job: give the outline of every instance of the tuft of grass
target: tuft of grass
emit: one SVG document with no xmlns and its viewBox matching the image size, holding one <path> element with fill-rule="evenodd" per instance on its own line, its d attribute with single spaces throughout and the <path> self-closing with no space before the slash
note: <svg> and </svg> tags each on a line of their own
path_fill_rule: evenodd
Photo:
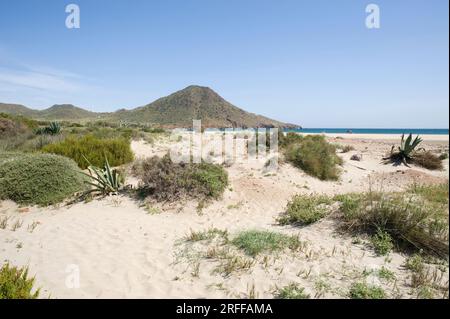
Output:
<svg viewBox="0 0 450 319">
<path fill-rule="evenodd" d="M 407 190 L 412 193 L 420 196 L 429 202 L 432 203 L 444 205 L 448 205 L 449 201 L 449 186 L 448 182 L 443 184 L 433 185 L 428 185 L 414 184 Z"/>
<path fill-rule="evenodd" d="M 228 232 L 227 230 L 223 230 L 216 228 L 210 228 L 210 229 L 203 231 L 195 231 L 191 230 L 190 234 L 188 234 L 185 238 L 185 240 L 192 242 L 194 242 L 206 240 L 210 240 L 216 237 L 221 237 L 225 239 L 229 238 L 228 237 Z"/>
<path fill-rule="evenodd" d="M 220 263 L 214 270 L 214 272 L 222 274 L 224 277 L 228 277 L 233 273 L 243 271 L 248 271 L 253 266 L 255 262 L 253 259 L 247 258 L 238 255 L 227 253 L 225 253 L 221 256 Z"/>
<path fill-rule="evenodd" d="M 313 223 L 319 220 L 327 215 L 329 211 L 328 205 L 331 204 L 331 200 L 329 197 L 322 195 L 295 195 L 289 202 L 286 207 L 286 211 L 279 217 L 278 222 L 283 225 L 288 224 L 296 224 L 305 225 Z"/>
<path fill-rule="evenodd" d="M 132 153 L 129 140 L 125 138 L 111 138 L 101 139 L 89 134 L 81 137 L 70 136 L 60 142 L 46 145 L 42 149 L 43 152 L 56 154 L 71 158 L 77 163 L 80 168 L 85 169 L 90 165 L 99 167 L 103 165 L 105 157 L 107 157 L 112 167 L 117 166 L 133 161 L 133 153 Z"/>
<path fill-rule="evenodd" d="M 248 255 L 253 256 L 253 257 L 263 252 L 270 252 L 277 251 L 289 248 L 290 249 L 296 249 L 300 247 L 301 243 L 297 236 L 290 236 L 279 233 L 267 231 L 257 230 L 247 230 L 239 233 L 231 242 L 233 245 L 242 250 Z"/>
<path fill-rule="evenodd" d="M 309 299 L 310 295 L 304 292 L 304 288 L 295 283 L 292 283 L 284 287 L 277 289 L 277 290 L 274 297 L 277 299 Z"/>
<path fill-rule="evenodd" d="M 378 193 L 370 192 L 357 195 L 349 195 L 345 198 L 346 204 L 341 206 L 341 210 L 345 228 L 350 231 L 354 230 L 371 234 L 375 234 L 380 230 L 388 234 L 397 247 L 401 246 L 410 248 L 418 251 L 422 250 L 426 253 L 436 255 L 443 258 L 448 257 L 448 213 L 441 207 L 438 209 L 427 201 L 420 197 L 407 193 Z"/>
<path fill-rule="evenodd" d="M 13 267 L 8 264 L 4 264 L 0 270 L 0 299 L 36 299 L 39 295 L 39 288 L 34 292 L 32 292 L 35 279 L 28 277 L 28 267 L 21 268 Z"/>
<path fill-rule="evenodd" d="M 371 242 L 377 255 L 383 256 L 387 255 L 391 252 L 394 247 L 391 236 L 387 232 L 380 229 L 378 229 L 376 233 L 376 234 L 371 237 Z"/>
<path fill-rule="evenodd" d="M 338 180 L 340 172 L 336 165 L 342 165 L 342 159 L 336 155 L 336 147 L 325 140 L 325 137 L 318 135 L 310 135 L 301 138 L 299 142 L 289 144 L 285 150 L 286 159 L 294 165 L 300 168 L 308 174 L 318 178 L 321 180 Z"/>
<path fill-rule="evenodd" d="M 228 175 L 222 166 L 206 163 L 195 164 L 173 163 L 168 154 L 161 158 L 155 156 L 135 163 L 132 169 L 134 174 L 142 180 L 143 184 L 141 191 L 143 195 L 152 197 L 160 201 L 173 201 L 185 196 L 203 199 L 213 198 L 218 199 L 223 193 L 228 183 Z"/>
<path fill-rule="evenodd" d="M 358 282 L 360 283 L 353 283 L 349 291 L 349 297 L 352 299 L 385 299 L 386 295 L 384 291 L 381 287 L 377 287 L 363 282 Z"/>
<path fill-rule="evenodd" d="M 11 153 L 0 156 L 0 198 L 5 199 L 9 199 L 22 204 L 27 204 L 48 205 L 60 202 L 84 188 L 84 178 L 79 172 L 77 165 L 70 159 L 60 156 L 48 154 L 30 154 Z"/>
</svg>

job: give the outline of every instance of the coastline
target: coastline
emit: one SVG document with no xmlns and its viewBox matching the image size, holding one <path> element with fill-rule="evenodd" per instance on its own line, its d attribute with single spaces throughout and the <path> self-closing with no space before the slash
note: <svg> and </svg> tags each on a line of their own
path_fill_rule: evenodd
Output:
<svg viewBox="0 0 450 319">
<path fill-rule="evenodd" d="M 330 138 L 354 139 L 371 140 L 377 140 L 381 141 L 386 140 L 400 140 L 401 136 L 400 134 L 369 134 L 347 133 L 305 133 L 297 132 L 297 134 L 306 135 L 323 135 Z M 433 134 L 426 134 L 424 135 L 420 135 L 423 140 L 427 142 L 449 142 L 449 135 L 441 134 L 443 135 Z"/>
</svg>

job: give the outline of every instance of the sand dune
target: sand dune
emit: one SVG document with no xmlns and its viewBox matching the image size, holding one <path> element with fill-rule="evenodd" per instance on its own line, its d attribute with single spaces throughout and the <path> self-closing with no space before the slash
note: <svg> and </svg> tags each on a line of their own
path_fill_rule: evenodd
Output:
<svg viewBox="0 0 450 319">
<path fill-rule="evenodd" d="M 390 283 L 379 283 L 393 296 L 408 298 L 410 289 L 405 283 L 408 273 L 402 266 L 406 257 L 398 253 L 392 253 L 389 260 L 377 256 L 363 243 L 354 243 L 352 238 L 337 232 L 333 218 L 328 218 L 307 227 L 278 226 L 275 221 L 292 195 L 300 193 L 318 193 L 335 194 L 366 190 L 370 187 L 379 187 L 388 190 L 402 189 L 414 181 L 436 183 L 448 180 L 448 158 L 443 171 L 433 172 L 417 167 L 409 168 L 380 164 L 380 159 L 393 142 L 383 136 L 383 140 L 363 139 L 355 134 L 343 140 L 330 137 L 331 141 L 354 146 L 356 150 L 342 155 L 345 161 L 341 181 L 324 182 L 311 177 L 288 164 L 283 164 L 276 173 L 269 174 L 261 169 L 244 164 L 235 164 L 228 168 L 230 184 L 222 199 L 211 203 L 199 213 L 194 201 L 181 202 L 173 206 L 154 204 L 150 211 L 139 202 L 122 195 L 71 205 L 46 208 L 20 207 L 9 201 L 0 202 L 0 218 L 9 217 L 7 229 L 0 229 L 0 258 L 15 265 L 28 265 L 42 290 L 41 297 L 64 298 L 183 298 L 246 297 L 253 288 L 257 296 L 271 298 L 274 287 L 288 284 L 293 281 L 300 282 L 311 295 L 321 298 L 344 297 L 348 287 L 366 269 L 380 269 L 383 265 L 394 272 L 397 278 L 396 288 Z M 186 249 L 192 248 L 180 240 L 192 230 L 204 230 L 212 227 L 227 229 L 231 235 L 243 229 L 266 229 L 296 235 L 308 245 L 302 252 L 282 254 L 267 261 L 258 260 L 250 271 L 238 273 L 227 277 L 212 272 L 217 265 L 211 261 L 200 261 L 198 274 L 193 274 L 197 263 L 186 257 Z M 137 157 L 165 154 L 168 146 L 166 142 L 157 142 L 154 146 L 138 140 L 131 145 Z M 424 138 L 426 147 L 435 150 L 448 149 L 448 135 L 446 140 Z M 79 287 L 71 287 L 70 280 L 75 273 L 72 269 L 79 269 Z M 349 161 L 350 156 L 356 153 L 363 155 L 362 162 Z M 329 288 L 320 293 L 317 287 L 323 280 Z M 18 220 L 22 226 L 13 229 Z M 130 179 L 130 183 L 136 183 L 136 179 Z M 376 277 L 368 280 L 379 281 Z"/>
</svg>

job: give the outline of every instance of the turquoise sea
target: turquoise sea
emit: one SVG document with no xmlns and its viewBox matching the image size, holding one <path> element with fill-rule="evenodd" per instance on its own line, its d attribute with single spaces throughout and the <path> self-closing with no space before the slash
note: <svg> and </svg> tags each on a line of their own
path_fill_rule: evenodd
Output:
<svg viewBox="0 0 450 319">
<path fill-rule="evenodd" d="M 287 129 L 283 131 L 288 132 L 313 133 L 331 133 L 338 134 L 343 133 L 366 134 L 408 134 L 429 135 L 427 134 L 436 135 L 449 135 L 449 129 L 415 129 L 405 128 L 400 129 L 396 128 L 395 129 L 367 128 L 303 128 L 301 129 Z"/>
</svg>

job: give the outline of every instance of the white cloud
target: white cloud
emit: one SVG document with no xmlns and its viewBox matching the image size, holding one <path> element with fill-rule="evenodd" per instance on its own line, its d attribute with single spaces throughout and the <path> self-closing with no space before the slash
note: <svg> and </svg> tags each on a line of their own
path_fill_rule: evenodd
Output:
<svg viewBox="0 0 450 319">
<path fill-rule="evenodd" d="M 68 91 L 73 92 L 81 89 L 80 85 L 75 82 L 70 76 L 54 73 L 53 74 L 31 70 L 15 70 L 3 68 L 0 68 L 0 83 L 8 87 L 29 88 L 40 90 L 54 91 L 55 92 Z"/>
</svg>

